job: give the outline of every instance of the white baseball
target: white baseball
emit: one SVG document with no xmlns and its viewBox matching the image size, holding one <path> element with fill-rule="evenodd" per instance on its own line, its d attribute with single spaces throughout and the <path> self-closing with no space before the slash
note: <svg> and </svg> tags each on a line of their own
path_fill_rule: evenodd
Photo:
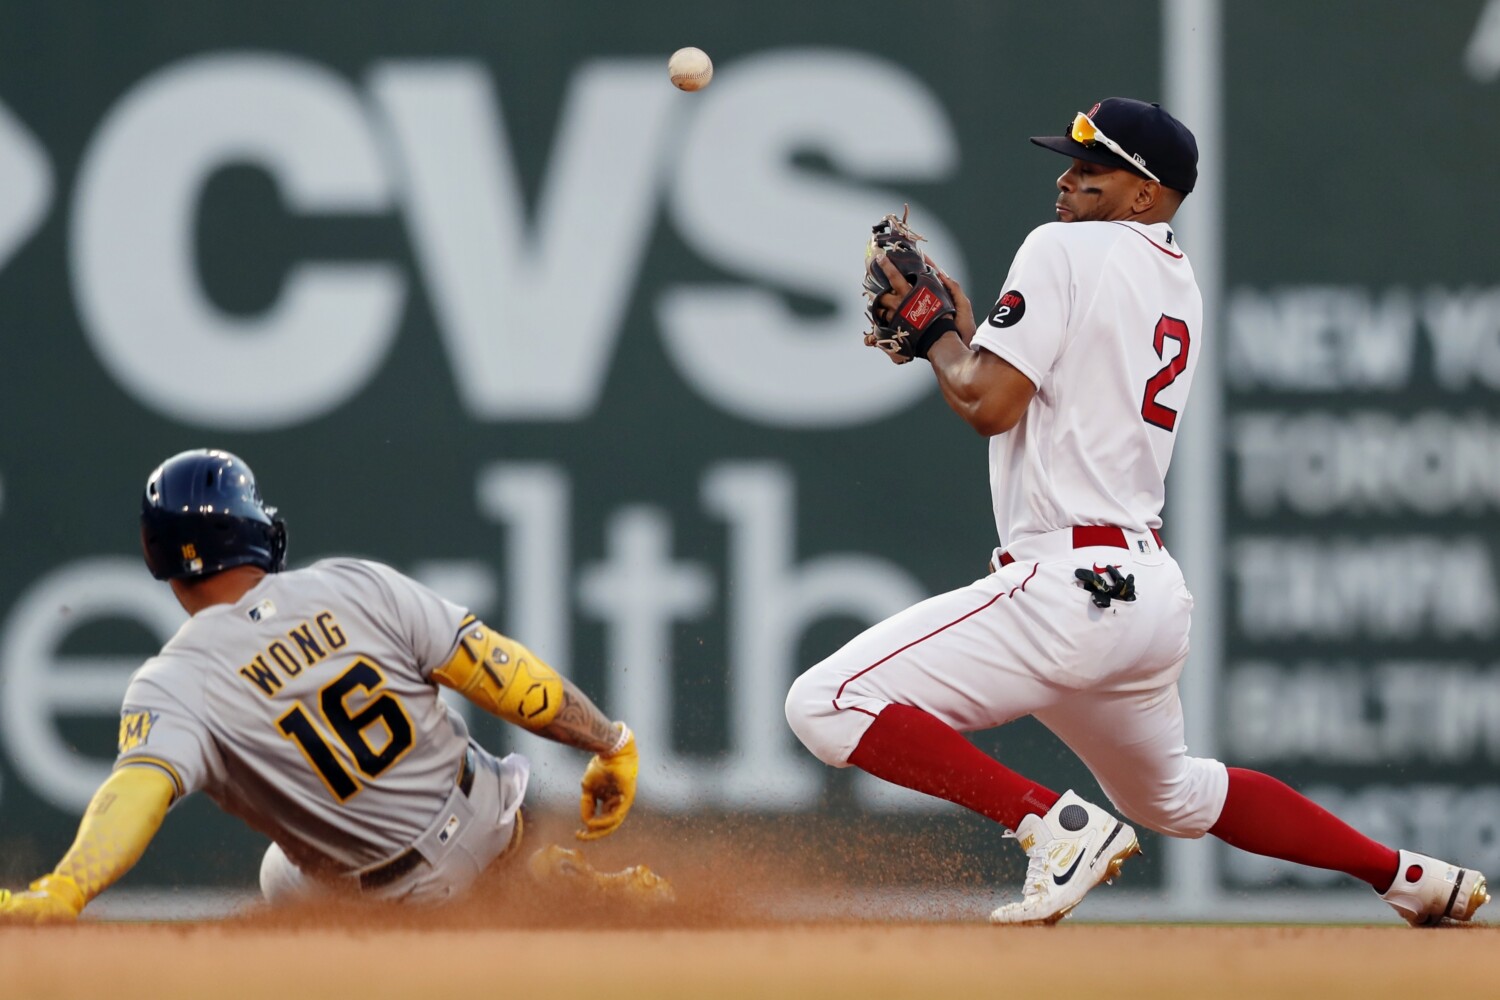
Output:
<svg viewBox="0 0 1500 1000">
<path fill-rule="evenodd" d="M 669 76 L 673 85 L 684 91 L 697 91 L 707 86 L 713 75 L 713 64 L 708 55 L 701 49 L 692 46 L 679 49 L 672 54 L 668 63 Z"/>
</svg>

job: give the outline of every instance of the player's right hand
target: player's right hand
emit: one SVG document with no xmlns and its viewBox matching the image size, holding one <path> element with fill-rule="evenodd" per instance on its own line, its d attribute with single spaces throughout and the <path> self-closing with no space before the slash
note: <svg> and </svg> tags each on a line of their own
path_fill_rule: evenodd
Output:
<svg viewBox="0 0 1500 1000">
<path fill-rule="evenodd" d="M 0 923 L 49 923 L 74 921 L 82 910 L 85 900 L 82 892 L 74 881 L 65 875 L 49 874 L 31 883 L 28 891 L 17 893 L 0 889 Z"/>
<path fill-rule="evenodd" d="M 929 256 L 924 256 L 925 261 L 933 267 L 940 281 L 951 297 L 955 307 L 954 321 L 965 344 L 969 343 L 977 328 L 971 302 L 957 281 L 949 275 Z"/>
</svg>

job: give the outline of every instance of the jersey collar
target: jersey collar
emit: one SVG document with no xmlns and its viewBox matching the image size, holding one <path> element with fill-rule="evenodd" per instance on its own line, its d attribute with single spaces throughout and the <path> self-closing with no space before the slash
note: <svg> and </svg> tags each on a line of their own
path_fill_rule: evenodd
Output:
<svg viewBox="0 0 1500 1000">
<path fill-rule="evenodd" d="M 1111 224 L 1122 226 L 1135 232 L 1163 253 L 1175 259 L 1181 259 L 1185 256 L 1178 244 L 1175 232 L 1168 223 L 1143 224 L 1131 222 L 1111 220 Z"/>
</svg>

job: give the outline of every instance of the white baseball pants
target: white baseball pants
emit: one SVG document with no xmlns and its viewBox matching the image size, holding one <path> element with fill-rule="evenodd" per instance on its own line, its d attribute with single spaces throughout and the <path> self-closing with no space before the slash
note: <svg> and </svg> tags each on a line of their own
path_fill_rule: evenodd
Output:
<svg viewBox="0 0 1500 1000">
<path fill-rule="evenodd" d="M 872 720 L 890 703 L 919 708 L 964 733 L 994 727 L 1026 715 L 1034 715 L 1083 760 L 1115 807 L 1135 824 L 1176 837 L 1200 837 L 1219 819 L 1227 791 L 1227 769 L 1218 761 L 1188 757 L 1177 682 L 1187 656 L 1192 600 L 1178 565 L 1150 534 L 1120 532 L 1126 547 L 1092 545 L 1076 549 L 1071 528 L 1022 540 L 1004 551 L 1014 561 L 966 587 L 930 598 L 866 630 L 794 681 L 786 703 L 788 721 L 800 740 L 823 762 L 843 768 Z M 1110 564 L 1135 577 L 1137 600 L 1098 608 L 1073 576 L 1077 568 L 1103 569 Z"/>
</svg>

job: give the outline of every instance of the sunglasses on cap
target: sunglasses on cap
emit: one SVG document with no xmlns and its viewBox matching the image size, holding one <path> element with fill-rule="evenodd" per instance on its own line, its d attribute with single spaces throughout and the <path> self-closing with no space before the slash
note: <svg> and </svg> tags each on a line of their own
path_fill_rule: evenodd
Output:
<svg viewBox="0 0 1500 1000">
<path fill-rule="evenodd" d="M 1132 167 L 1142 172 L 1151 180 L 1162 183 L 1160 179 L 1135 157 L 1131 156 L 1117 143 L 1105 135 L 1087 114 L 1079 112 L 1072 123 L 1069 134 L 1073 140 L 1089 148 L 1098 143 L 1130 163 Z"/>
</svg>

